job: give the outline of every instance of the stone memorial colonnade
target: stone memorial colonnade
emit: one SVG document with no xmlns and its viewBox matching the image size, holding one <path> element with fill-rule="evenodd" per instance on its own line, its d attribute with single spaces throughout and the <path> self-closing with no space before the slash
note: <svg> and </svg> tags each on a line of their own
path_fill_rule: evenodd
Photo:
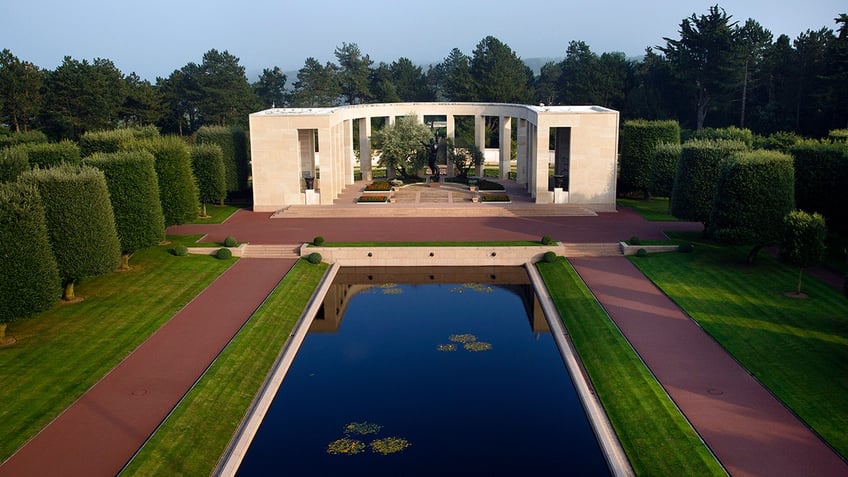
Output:
<svg viewBox="0 0 848 477">
<path fill-rule="evenodd" d="M 536 203 L 567 203 L 608 208 L 615 204 L 615 190 L 619 116 L 617 111 L 595 106 L 541 106 L 493 103 L 433 103 L 366 104 L 326 108 L 274 108 L 249 115 L 254 211 L 269 212 L 295 204 L 332 204 L 345 187 L 354 182 L 354 141 L 359 141 L 360 157 L 370 157 L 372 153 L 370 142 L 372 118 L 387 118 L 388 125 L 398 117 L 417 116 L 422 123 L 425 116 L 446 116 L 447 136 L 454 137 L 456 116 L 474 117 L 476 144 L 483 150 L 485 116 L 500 117 L 500 138 L 511 137 L 512 118 L 517 119 L 516 182 L 524 184 Z M 558 173 L 568 178 L 562 189 L 549 190 L 551 152 L 548 146 L 553 133 Z M 499 177 L 506 179 L 510 170 L 511 141 L 501 141 L 499 156 Z M 304 177 L 314 177 L 320 170 L 320 185 L 317 190 L 306 189 Z M 370 178 L 371 161 L 362 161 L 360 168 L 365 179 Z M 354 137 L 353 122 L 359 122 L 359 137 Z M 319 156 L 316 162 L 316 136 Z"/>
</svg>

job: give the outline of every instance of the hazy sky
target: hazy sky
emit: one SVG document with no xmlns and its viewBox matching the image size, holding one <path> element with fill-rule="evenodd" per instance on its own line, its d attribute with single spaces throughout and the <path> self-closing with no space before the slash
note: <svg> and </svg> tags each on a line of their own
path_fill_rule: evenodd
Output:
<svg viewBox="0 0 848 477">
<path fill-rule="evenodd" d="M 157 76 L 165 77 L 189 62 L 201 63 L 203 53 L 213 48 L 234 54 L 246 69 L 251 83 L 262 69 L 278 66 L 287 72 L 299 69 L 310 55 L 323 63 L 336 60 L 332 51 L 343 42 L 355 43 L 376 62 L 406 57 L 419 64 L 442 61 L 454 47 L 470 56 L 478 42 L 490 34 L 511 47 L 522 58 L 563 57 L 570 40 L 583 40 L 597 53 L 620 51 L 629 56 L 641 55 L 648 46 L 664 45 L 663 37 L 678 38 L 680 20 L 693 14 L 706 14 L 715 1 L 697 0 L 457 0 L 392 1 L 386 0 L 339 1 L 335 0 L 171 0 L 0 0 L 0 49 L 9 48 L 16 57 L 53 70 L 65 56 L 81 59 L 108 58 L 125 74 L 133 72 L 154 82 Z M 741 23 L 751 17 L 777 36 L 784 33 L 793 39 L 808 29 L 835 28 L 834 18 L 848 10 L 845 0 L 727 0 L 719 5 Z"/>
</svg>

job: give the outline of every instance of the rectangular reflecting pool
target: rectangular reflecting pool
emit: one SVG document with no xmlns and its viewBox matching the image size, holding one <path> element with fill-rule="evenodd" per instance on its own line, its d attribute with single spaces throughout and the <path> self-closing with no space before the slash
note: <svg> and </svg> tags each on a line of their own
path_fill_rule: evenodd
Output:
<svg viewBox="0 0 848 477">
<path fill-rule="evenodd" d="M 349 268 L 340 270 L 241 463 L 238 476 L 290 475 L 294 476 L 609 475 L 608 467 L 523 268 L 460 269 L 456 268 L 376 269 Z"/>
</svg>

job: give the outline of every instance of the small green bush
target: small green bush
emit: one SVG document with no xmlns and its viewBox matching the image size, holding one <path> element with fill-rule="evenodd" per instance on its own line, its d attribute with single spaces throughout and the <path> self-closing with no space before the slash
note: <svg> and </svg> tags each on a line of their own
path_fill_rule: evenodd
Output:
<svg viewBox="0 0 848 477">
<path fill-rule="evenodd" d="M 322 259 L 322 257 L 320 253 L 314 252 L 307 256 L 307 260 L 308 262 L 313 264 L 317 264 L 321 263 Z"/>
<path fill-rule="evenodd" d="M 321 246 L 325 243 L 325 239 L 321 236 L 315 236 L 312 242 L 314 246 Z"/>
<path fill-rule="evenodd" d="M 216 254 L 215 254 L 218 259 L 222 259 L 222 260 L 231 258 L 232 256 L 232 252 L 227 248 L 221 248 L 217 250 Z"/>
<path fill-rule="evenodd" d="M 184 245 L 179 244 L 181 245 L 176 245 L 172 250 L 174 255 L 180 257 L 189 255 L 188 254 L 188 248 Z"/>
<path fill-rule="evenodd" d="M 546 235 L 542 237 L 540 242 L 541 242 L 542 245 L 551 245 L 555 244 L 555 242 L 551 237 Z"/>
<path fill-rule="evenodd" d="M 224 241 L 224 245 L 227 247 L 236 247 L 238 244 L 237 240 L 233 237 L 231 236 L 227 236 Z"/>
<path fill-rule="evenodd" d="M 648 253 L 646 249 L 642 248 L 641 248 L 637 250 L 636 256 L 641 258 L 642 257 L 647 257 Z"/>
<path fill-rule="evenodd" d="M 687 242 L 683 243 L 678 246 L 678 251 L 681 253 L 689 253 L 693 252 L 694 248 L 692 244 Z"/>
<path fill-rule="evenodd" d="M 543 261 L 547 263 L 552 263 L 556 261 L 557 257 L 556 253 L 552 251 L 549 251 L 544 253 L 543 257 Z"/>
<path fill-rule="evenodd" d="M 641 239 L 637 236 L 632 236 L 629 240 L 629 244 L 632 245 L 641 245 L 642 243 Z"/>
</svg>

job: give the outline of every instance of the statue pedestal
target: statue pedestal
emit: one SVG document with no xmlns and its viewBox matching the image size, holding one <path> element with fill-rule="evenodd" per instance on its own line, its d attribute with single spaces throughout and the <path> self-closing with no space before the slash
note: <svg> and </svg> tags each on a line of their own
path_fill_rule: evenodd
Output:
<svg viewBox="0 0 848 477">
<path fill-rule="evenodd" d="M 565 191 L 561 188 L 554 188 L 554 203 L 559 204 L 563 204 L 568 203 L 569 197 L 569 192 Z"/>
</svg>

